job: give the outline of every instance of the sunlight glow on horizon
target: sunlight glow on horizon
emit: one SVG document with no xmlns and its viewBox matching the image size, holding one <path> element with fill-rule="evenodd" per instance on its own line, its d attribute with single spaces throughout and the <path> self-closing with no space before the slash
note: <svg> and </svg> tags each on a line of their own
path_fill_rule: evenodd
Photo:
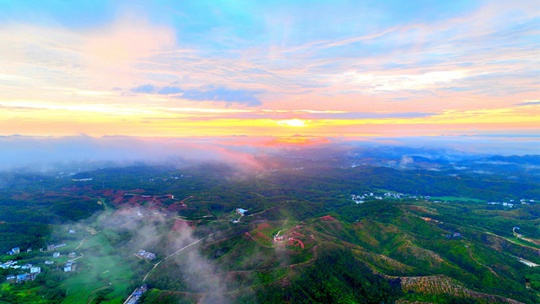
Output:
<svg viewBox="0 0 540 304">
<path fill-rule="evenodd" d="M 306 126 L 306 121 L 295 118 L 294 119 L 280 120 L 276 123 L 278 123 L 278 125 L 292 127 L 302 127 Z"/>
</svg>

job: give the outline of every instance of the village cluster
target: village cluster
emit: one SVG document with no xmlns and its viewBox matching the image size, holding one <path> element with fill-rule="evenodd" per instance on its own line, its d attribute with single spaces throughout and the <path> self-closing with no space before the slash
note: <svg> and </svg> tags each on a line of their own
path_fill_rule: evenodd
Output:
<svg viewBox="0 0 540 304">
<path fill-rule="evenodd" d="M 520 199 L 519 202 L 514 202 L 516 201 L 512 199 L 508 201 L 510 202 L 488 202 L 489 205 L 501 205 L 505 207 L 513 208 L 515 205 L 519 205 L 519 204 L 523 205 L 527 205 L 531 203 L 535 203 L 535 200 L 533 199 Z"/>
<path fill-rule="evenodd" d="M 413 195 L 398 193 L 386 192 L 382 194 L 375 194 L 371 192 L 369 193 L 365 193 L 362 195 L 351 194 L 351 200 L 357 204 L 361 204 L 366 202 L 368 200 L 381 200 L 389 198 L 392 199 L 423 199 L 430 200 L 431 196 Z M 515 199 L 511 199 L 507 202 L 489 202 L 486 204 L 493 205 L 503 205 L 501 206 L 512 208 L 517 205 L 528 205 L 532 203 L 536 203 L 534 199 L 521 199 L 518 201 L 513 200 Z M 442 203 L 438 200 L 434 200 L 435 203 Z"/>
<path fill-rule="evenodd" d="M 372 192 L 369 193 L 365 193 L 362 195 L 358 195 L 352 194 L 351 197 L 352 201 L 353 201 L 357 204 L 361 204 L 365 202 L 367 200 L 382 200 L 386 198 L 397 199 L 401 199 L 406 198 L 415 199 L 424 198 L 425 196 L 409 195 L 400 193 L 386 192 L 382 194 L 375 194 Z M 426 196 L 425 198 L 429 200 L 429 196 Z"/>
<path fill-rule="evenodd" d="M 124 303 L 125 304 L 137 304 L 141 296 L 148 290 L 148 286 L 145 284 L 135 289 Z"/>
<path fill-rule="evenodd" d="M 18 259 L 20 260 L 9 260 L 0 264 L 0 268 L 8 270 L 12 270 L 6 277 L 6 281 L 10 282 L 19 283 L 27 281 L 32 281 L 42 272 L 42 268 L 29 263 L 22 265 L 18 264 L 24 260 Z M 66 246 L 65 242 L 60 244 L 51 244 L 38 250 L 42 253 L 49 254 L 52 252 L 52 260 L 44 260 L 44 264 L 49 266 L 55 264 L 54 259 L 59 259 L 62 255 L 58 250 L 58 249 Z M 71 252 L 67 254 L 68 259 L 61 268 L 59 265 L 55 270 L 67 272 L 72 272 L 76 270 L 77 265 L 74 261 L 77 255 L 75 252 Z M 32 247 L 22 251 L 20 247 L 15 247 L 5 253 L 11 256 L 18 255 L 22 253 L 32 253 Z M 76 230 L 70 229 L 68 234 L 75 234 Z"/>
<path fill-rule="evenodd" d="M 27 281 L 31 281 L 35 280 L 36 276 L 41 273 L 41 267 L 35 267 L 30 264 L 26 264 L 28 265 L 20 266 L 22 270 L 23 269 L 29 269 L 30 271 L 25 273 L 19 274 L 10 274 L 6 276 L 6 280 L 10 282 L 14 282 L 18 283 Z M 9 261 L 5 263 L 13 262 L 11 263 L 16 263 L 16 261 Z M 15 266 L 19 266 L 20 265 L 15 265 Z"/>
<path fill-rule="evenodd" d="M 156 255 L 154 253 L 146 251 L 142 249 L 140 249 L 135 255 L 141 258 L 145 258 L 146 259 L 151 260 L 155 259 Z"/>
<path fill-rule="evenodd" d="M 23 265 L 19 265 L 20 260 L 9 260 L 1 264 L 0 263 L 0 268 L 14 270 L 6 276 L 6 281 L 11 282 L 19 283 L 27 281 L 32 281 L 42 272 L 42 268 L 29 263 Z M 76 270 L 76 263 L 71 259 L 77 257 L 75 252 L 68 253 L 69 260 L 65 263 L 63 267 L 57 267 L 56 270 L 62 270 L 65 272 L 71 272 Z M 39 252 L 48 252 L 56 250 L 56 249 L 64 246 L 67 244 L 61 244 L 57 245 L 50 245 L 45 248 L 41 248 Z M 20 247 L 14 247 L 6 254 L 11 255 L 17 255 L 21 253 Z M 54 252 L 51 258 L 56 259 L 60 258 L 61 254 L 60 252 Z M 43 262 L 46 265 L 51 265 L 55 263 L 53 260 L 47 260 Z M 28 253 L 33 250 L 29 248 L 25 251 Z"/>
</svg>

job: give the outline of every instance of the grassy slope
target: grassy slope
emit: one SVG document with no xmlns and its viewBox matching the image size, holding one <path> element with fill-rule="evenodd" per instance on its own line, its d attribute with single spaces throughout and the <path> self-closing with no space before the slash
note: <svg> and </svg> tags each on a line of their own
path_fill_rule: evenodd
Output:
<svg viewBox="0 0 540 304">
<path fill-rule="evenodd" d="M 68 291 L 64 303 L 81 303 L 82 299 L 85 302 L 95 296 L 96 292 L 112 287 L 112 290 L 104 296 L 111 303 L 122 303 L 122 299 L 128 294 L 127 288 L 132 277 L 132 272 L 128 264 L 119 256 L 115 253 L 115 249 L 111 247 L 104 233 L 99 233 L 88 239 L 80 249 L 84 256 L 75 262 L 79 263 L 77 271 L 64 282 L 63 287 Z"/>
</svg>

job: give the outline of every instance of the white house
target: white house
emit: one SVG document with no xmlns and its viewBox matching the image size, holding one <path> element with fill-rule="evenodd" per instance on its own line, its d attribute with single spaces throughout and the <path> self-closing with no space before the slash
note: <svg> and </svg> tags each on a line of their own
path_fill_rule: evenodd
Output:
<svg viewBox="0 0 540 304">
<path fill-rule="evenodd" d="M 236 211 L 238 214 L 243 215 L 244 215 L 244 213 L 248 211 L 248 210 L 241 208 L 237 208 Z"/>
</svg>

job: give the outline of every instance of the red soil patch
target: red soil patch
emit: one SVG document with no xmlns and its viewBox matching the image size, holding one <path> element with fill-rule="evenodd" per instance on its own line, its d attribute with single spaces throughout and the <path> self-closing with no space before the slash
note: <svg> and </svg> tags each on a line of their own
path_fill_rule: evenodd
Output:
<svg viewBox="0 0 540 304">
<path fill-rule="evenodd" d="M 326 221 L 335 221 L 335 218 L 329 215 L 327 215 L 320 218 L 323 220 Z"/>
<path fill-rule="evenodd" d="M 196 226 L 194 222 L 177 219 L 174 224 L 172 228 L 173 231 L 181 231 L 186 229 L 190 229 Z"/>
<path fill-rule="evenodd" d="M 124 195 L 122 194 L 118 194 L 114 197 L 113 204 L 117 205 L 121 204 L 125 202 Z"/>
<path fill-rule="evenodd" d="M 187 205 L 178 203 L 175 203 L 167 207 L 167 210 L 173 212 L 181 210 L 187 207 Z"/>
<path fill-rule="evenodd" d="M 299 246 L 303 249 L 305 248 L 304 244 L 301 240 L 292 238 L 289 238 L 288 242 L 288 246 Z"/>
<path fill-rule="evenodd" d="M 362 222 L 357 222 L 353 224 L 354 228 L 361 229 L 365 228 L 365 224 Z"/>
<path fill-rule="evenodd" d="M 256 232 L 256 236 L 257 236 L 263 239 L 270 241 L 271 239 L 267 236 L 259 231 Z"/>
<path fill-rule="evenodd" d="M 177 211 L 187 208 L 187 206 L 184 202 L 184 200 L 180 201 L 175 202 L 167 207 L 167 210 L 170 211 L 174 212 Z"/>
<path fill-rule="evenodd" d="M 109 197 L 114 196 L 114 190 L 110 189 L 106 189 L 108 190 L 103 191 L 103 195 Z"/>
<path fill-rule="evenodd" d="M 138 196 L 132 196 L 127 202 L 128 204 L 133 205 L 139 205 L 143 202 L 142 197 Z"/>
<path fill-rule="evenodd" d="M 256 229 L 257 230 L 262 230 L 271 228 L 271 226 L 267 223 L 261 223 L 261 225 L 260 223 Z"/>
</svg>

